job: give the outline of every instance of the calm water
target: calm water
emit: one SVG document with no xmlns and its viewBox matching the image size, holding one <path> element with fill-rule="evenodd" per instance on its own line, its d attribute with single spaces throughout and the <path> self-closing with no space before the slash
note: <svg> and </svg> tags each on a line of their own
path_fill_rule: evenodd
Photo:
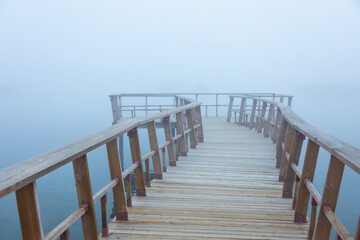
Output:
<svg viewBox="0 0 360 240">
<path fill-rule="evenodd" d="M 110 110 L 105 118 L 89 118 L 84 125 L 81 121 L 74 119 L 74 121 L 54 118 L 51 122 L 39 120 L 32 125 L 28 125 L 21 121 L 3 122 L 3 126 L 9 125 L 2 130 L 4 134 L 1 138 L 1 156 L 0 167 L 2 168 L 53 148 L 85 136 L 108 126 L 111 121 Z M 73 174 L 72 165 L 68 164 L 63 167 L 41 178 L 37 182 L 43 227 L 45 235 L 77 208 L 77 200 Z M 306 108 L 307 101 L 303 100 L 302 105 L 294 103 L 294 108 L 303 118 L 329 132 L 359 147 L 359 140 L 352 135 L 357 133 L 353 131 L 353 114 L 343 115 L 339 118 L 334 118 L 332 108 L 327 108 L 320 105 L 313 108 L 320 109 L 317 115 L 322 117 L 313 117 Z M 360 202 L 360 193 L 359 176 L 350 169 L 345 167 L 345 171 L 336 213 L 350 232 L 354 235 L 359 213 L 358 203 Z M 14 193 L 0 200 L 0 240 L 21 239 L 16 203 Z M 93 190 L 93 194 L 110 180 L 105 146 L 88 153 L 89 166 Z M 321 150 L 316 171 L 315 185 L 320 192 L 322 191 L 330 156 L 325 151 Z M 82 239 L 80 220 L 70 228 L 71 239 Z M 140 130 L 142 153 L 147 153 L 149 150 L 146 130 Z M 129 166 L 130 158 L 127 137 L 124 137 L 124 145 L 125 167 Z M 163 130 L 158 129 L 159 143 L 164 143 Z M 109 196 L 108 212 L 111 212 L 112 204 L 112 195 L 110 191 Z M 100 216 L 100 207 L 98 202 L 96 206 L 97 216 Z M 20 127 L 15 129 L 15 122 Z M 343 124 L 338 124 L 341 118 Z M 70 127 L 73 121 L 74 128 Z M 305 151 L 303 151 L 302 162 Z M 322 122 L 327 119 L 326 123 Z"/>
</svg>

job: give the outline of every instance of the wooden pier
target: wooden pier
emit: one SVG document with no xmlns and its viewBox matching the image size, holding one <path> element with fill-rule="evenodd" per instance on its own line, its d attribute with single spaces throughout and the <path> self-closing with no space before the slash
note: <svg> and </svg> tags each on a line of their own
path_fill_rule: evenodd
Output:
<svg viewBox="0 0 360 240">
<path fill-rule="evenodd" d="M 256 132 L 232 123 L 227 123 L 225 118 L 203 118 L 206 141 L 188 152 L 187 157 L 180 157 L 177 166 L 170 167 L 161 180 L 152 180 L 150 188 L 147 188 L 146 197 L 133 197 L 132 207 L 128 208 L 129 214 L 129 220 L 124 222 L 114 219 L 109 226 L 110 237 L 101 239 L 291 239 L 307 239 L 309 225 L 294 223 L 293 219 L 292 199 L 282 198 L 282 183 L 278 182 L 279 171 L 276 167 L 276 155 L 275 146 L 269 138 L 265 138 Z"/>
<path fill-rule="evenodd" d="M 292 96 L 260 93 L 253 94 L 213 93 L 205 94 L 194 93 L 190 94 L 123 94 L 110 96 L 113 114 L 113 126 L 87 137 L 9 167 L 0 171 L 0 198 L 15 191 L 23 239 L 69 239 L 69 227 L 81 218 L 84 239 L 285 239 L 309 239 L 322 240 L 329 239 L 331 228 L 335 228 L 337 239 L 360 240 L 360 219 L 354 238 L 350 235 L 335 213 L 343 172 L 346 166 L 360 175 L 360 150 L 308 124 L 295 114 L 290 108 Z M 49 233 L 43 234 L 36 185 L 37 179 L 70 162 L 73 166 L 79 207 Z M 111 180 L 93 195 L 86 154 L 102 145 L 106 146 Z M 319 149 L 323 149 L 331 155 L 324 191 L 321 195 L 312 183 L 314 176 Z M 119 144 L 126 136 L 129 140 L 132 164 L 126 169 L 122 168 Z M 122 102 L 124 97 L 145 97 L 145 105 L 130 106 L 131 115 L 126 120 L 124 115 L 125 107 Z M 141 150 L 138 130 L 141 126 L 147 128 L 150 152 L 143 154 Z M 107 194 L 113 190 L 115 218 L 108 224 Z M 174 102 L 162 105 L 150 105 L 147 99 L 152 97 L 169 98 Z M 216 102 L 202 105 L 198 98 L 204 95 L 215 96 Z M 158 142 L 156 126 L 162 126 L 166 142 Z M 94 203 L 101 201 L 101 216 L 96 216 Z M 304 140 L 307 140 L 305 159 L 300 158 Z M 154 180 L 150 181 L 150 159 L 153 164 Z M 208 108 L 215 108 L 215 117 L 208 117 Z M 224 104 L 219 101 L 219 97 L 227 97 L 228 103 Z M 131 184 L 131 173 L 135 177 L 135 190 Z M 159 112 L 149 114 L 154 106 Z M 137 111 L 144 112 L 144 116 L 136 116 Z M 304 161 L 302 169 L 298 167 L 299 161 Z M 310 217 L 306 215 L 309 205 L 311 209 Z M 102 221 L 98 230 L 97 219 Z M 288 101 L 288 105 L 283 104 L 285 97 Z M 226 118 L 219 118 L 225 111 Z M 171 129 L 176 125 L 176 133 Z M 205 107 L 206 115 L 202 115 Z"/>
</svg>

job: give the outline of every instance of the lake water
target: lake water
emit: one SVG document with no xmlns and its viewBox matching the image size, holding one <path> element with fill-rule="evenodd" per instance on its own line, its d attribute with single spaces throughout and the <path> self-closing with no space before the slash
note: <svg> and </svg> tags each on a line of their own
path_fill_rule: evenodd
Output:
<svg viewBox="0 0 360 240">
<path fill-rule="evenodd" d="M 2 119 L 1 154 L 0 169 L 17 162 L 85 136 L 102 129 L 110 125 L 112 118 L 108 103 L 104 101 L 103 106 L 108 114 L 101 117 L 88 111 L 80 113 L 71 119 L 70 114 L 58 118 L 49 112 L 50 116 L 40 112 L 30 114 L 18 120 L 15 115 L 8 114 L 8 119 Z M 70 163 L 59 169 L 39 179 L 37 183 L 43 228 L 45 234 L 57 225 L 77 208 L 77 199 L 72 167 Z M 306 97 L 294 98 L 293 108 L 295 112 L 314 125 L 356 146 L 360 145 L 357 137 L 359 132 L 355 127 L 356 117 L 353 112 L 352 106 L 348 104 L 353 99 L 346 99 L 342 101 L 334 101 L 333 99 L 319 100 L 310 107 L 309 103 L 315 101 Z M 353 236 L 355 234 L 357 222 L 359 216 L 360 188 L 358 175 L 346 166 L 336 213 Z M 17 208 L 14 193 L 0 199 L 0 240 L 21 239 Z M 94 193 L 110 181 L 106 151 L 105 146 L 88 153 L 90 174 Z M 319 157 L 315 175 L 315 184 L 318 190 L 322 192 L 330 157 L 325 151 L 321 151 Z M 71 239 L 82 239 L 82 233 L 80 220 L 70 228 Z M 149 153 L 147 134 L 145 130 L 140 130 L 141 148 L 142 153 Z M 124 144 L 125 168 L 131 163 L 128 142 L 125 135 Z M 112 203 L 112 195 L 110 191 L 108 198 L 108 212 L 111 213 Z M 159 143 L 164 143 L 163 129 L 158 129 Z M 100 223 L 100 206 L 97 202 L 96 207 L 98 223 Z M 300 166 L 302 165 L 304 154 L 303 150 Z M 32 114 L 39 114 L 34 118 Z M 79 116 L 86 116 L 90 116 L 86 118 Z"/>
</svg>

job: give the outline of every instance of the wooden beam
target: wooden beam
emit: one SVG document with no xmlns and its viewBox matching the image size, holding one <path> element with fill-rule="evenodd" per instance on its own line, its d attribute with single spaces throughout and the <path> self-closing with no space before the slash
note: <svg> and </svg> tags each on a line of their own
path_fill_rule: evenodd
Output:
<svg viewBox="0 0 360 240">
<path fill-rule="evenodd" d="M 257 128 L 258 133 L 262 133 L 262 132 L 264 125 L 265 120 L 264 120 L 266 112 L 267 107 L 267 103 L 265 102 L 263 102 L 262 107 L 260 118 L 259 117 L 258 130 Z"/>
<path fill-rule="evenodd" d="M 331 228 L 331 224 L 323 211 L 325 206 L 331 207 L 332 211 L 335 212 L 338 196 L 340 189 L 342 178 L 344 167 L 344 163 L 335 157 L 331 156 L 329 167 L 322 197 L 321 205 L 314 236 L 316 240 L 325 240 L 329 239 Z"/>
<path fill-rule="evenodd" d="M 292 151 L 293 146 L 295 147 L 296 138 L 296 134 L 295 130 L 292 126 L 288 125 L 286 132 L 285 143 L 280 165 L 279 181 L 284 181 L 286 172 L 286 168 L 288 164 L 288 160 L 286 158 L 286 154 L 287 152 L 291 153 Z"/>
<path fill-rule="evenodd" d="M 186 145 L 185 141 L 184 126 L 183 118 L 182 113 L 178 113 L 176 114 L 177 130 L 178 135 L 179 133 L 183 135 L 182 136 L 179 140 L 180 150 L 180 155 L 183 156 L 187 156 Z"/>
<path fill-rule="evenodd" d="M 186 111 L 187 121 L 188 128 L 192 130 L 191 131 L 189 134 L 190 140 L 190 147 L 192 148 L 196 148 L 197 142 L 197 140 L 195 136 L 194 125 L 194 109 L 190 109 Z"/>
<path fill-rule="evenodd" d="M 40 216 L 39 206 L 36 185 L 35 181 L 21 188 L 16 191 L 16 197 L 17 203 L 20 222 L 21 227 L 22 237 L 25 240 L 39 240 L 43 238 L 43 233 L 41 221 Z"/>
<path fill-rule="evenodd" d="M 264 137 L 267 138 L 269 137 L 270 129 L 270 122 L 272 121 L 274 114 L 274 104 L 270 104 L 268 115 L 264 131 Z M 273 130 L 274 132 L 274 128 L 275 128 L 274 126 Z"/>
<path fill-rule="evenodd" d="M 128 134 L 131 152 L 132 162 L 134 165 L 136 162 L 140 162 L 139 163 L 138 167 L 134 170 L 134 174 L 136 190 L 136 195 L 139 196 L 146 196 L 145 180 L 144 175 L 143 166 L 141 162 L 141 155 L 139 139 L 137 127 L 129 131 Z"/>
<path fill-rule="evenodd" d="M 295 135 L 295 139 L 292 144 L 290 153 L 290 157 L 285 167 L 285 171 L 283 189 L 283 197 L 286 198 L 292 198 L 292 194 L 294 185 L 295 175 L 294 171 L 291 166 L 292 163 L 297 165 L 298 164 L 302 148 L 302 145 L 305 138 L 305 136 L 299 132 L 296 131 Z"/>
<path fill-rule="evenodd" d="M 98 233 L 95 212 L 91 185 L 89 172 L 87 159 L 86 155 L 84 155 L 73 161 L 73 167 L 76 186 L 79 206 L 80 207 L 86 206 L 86 213 L 81 217 L 84 239 L 98 239 Z"/>
<path fill-rule="evenodd" d="M 253 102 L 251 114 L 250 119 L 249 128 L 252 129 L 254 128 L 254 123 L 256 108 L 257 104 L 257 100 L 254 99 Z"/>
<path fill-rule="evenodd" d="M 199 106 L 195 108 L 195 112 L 197 113 L 198 123 L 199 125 L 200 123 L 200 127 L 198 129 L 198 140 L 200 143 L 204 142 L 203 124 L 202 120 L 201 111 L 201 106 Z"/>
<path fill-rule="evenodd" d="M 167 147 L 169 160 L 169 165 L 172 166 L 176 166 L 176 159 L 174 149 L 174 145 L 172 139 L 173 138 L 172 134 L 170 121 L 169 117 L 165 117 L 164 119 L 163 117 L 163 124 L 165 135 L 165 137 L 166 141 L 170 141 L 170 143 Z"/>
<path fill-rule="evenodd" d="M 297 222 L 302 223 L 306 222 L 306 216 L 310 195 L 309 191 L 307 189 L 305 179 L 309 179 L 312 183 L 314 175 L 319 151 L 319 146 L 311 140 L 309 138 L 306 151 L 305 158 L 300 181 L 300 185 L 299 190 L 296 201 L 294 217 L 294 221 Z"/>
<path fill-rule="evenodd" d="M 154 178 L 157 179 L 163 179 L 162 171 L 161 166 L 159 150 L 157 136 L 155 122 L 153 121 L 147 123 L 147 128 L 150 146 L 151 150 L 156 152 L 152 157 L 153 166 L 154 170 Z"/>
<path fill-rule="evenodd" d="M 122 170 L 119 152 L 118 147 L 118 140 L 117 138 L 112 141 L 106 144 L 108 158 L 110 174 L 112 180 L 116 179 L 117 180 L 117 184 L 113 189 L 114 200 L 116 215 L 116 219 L 119 220 L 128 220 L 128 214 L 126 204 L 126 199 L 123 180 L 122 175 Z"/>
<path fill-rule="evenodd" d="M 228 111 L 227 118 L 227 122 L 230 122 L 231 118 L 232 111 L 234 99 L 234 97 L 230 96 Z"/>
<path fill-rule="evenodd" d="M 281 160 L 283 156 L 283 152 L 282 145 L 285 141 L 288 125 L 287 121 L 283 118 L 282 118 L 280 127 L 279 131 L 279 135 L 277 140 L 276 153 L 276 157 L 277 161 L 276 162 L 276 168 L 280 168 L 281 162 Z"/>
<path fill-rule="evenodd" d="M 245 122 L 243 118 L 244 118 L 244 114 L 246 101 L 246 98 L 242 98 L 241 101 L 240 110 L 238 124 L 241 125 L 245 125 Z"/>
</svg>

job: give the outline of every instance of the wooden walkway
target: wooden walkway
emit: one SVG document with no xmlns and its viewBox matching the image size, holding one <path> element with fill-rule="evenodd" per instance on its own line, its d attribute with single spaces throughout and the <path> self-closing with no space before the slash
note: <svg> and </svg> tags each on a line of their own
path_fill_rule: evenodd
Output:
<svg viewBox="0 0 360 240">
<path fill-rule="evenodd" d="M 291 209 L 292 199 L 282 199 L 282 188 L 283 184 L 278 182 L 279 170 L 275 168 L 275 146 L 269 138 L 265 138 L 253 130 L 244 127 L 240 127 L 233 123 L 227 123 L 225 119 L 215 118 L 203 118 L 205 142 L 190 150 L 187 157 L 180 157 L 176 167 L 169 167 L 162 180 L 152 180 L 150 188 L 147 188 L 147 197 L 133 197 L 133 206 L 129 208 L 129 221 L 119 221 L 113 220 L 109 225 L 110 236 L 102 239 L 307 239 L 308 224 L 298 224 L 293 222 L 295 212 Z"/>
</svg>

